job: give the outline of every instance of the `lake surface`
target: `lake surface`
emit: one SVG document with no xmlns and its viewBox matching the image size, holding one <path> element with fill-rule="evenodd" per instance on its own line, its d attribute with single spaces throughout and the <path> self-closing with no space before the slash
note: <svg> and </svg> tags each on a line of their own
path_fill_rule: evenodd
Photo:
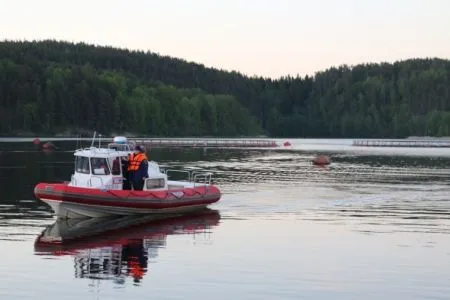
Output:
<svg viewBox="0 0 450 300">
<path fill-rule="evenodd" d="M 94 222 L 56 222 L 49 207 L 34 198 L 33 186 L 40 181 L 61 181 L 69 179 L 73 168 L 74 141 L 55 141 L 59 149 L 52 152 L 42 152 L 30 142 L 0 141 L 0 279 L 0 299 L 306 299 L 450 299 L 450 149 L 400 148 L 360 148 L 351 146 L 351 140 L 290 140 L 294 146 L 286 149 L 150 149 L 149 157 L 170 168 L 195 168 L 214 172 L 214 181 L 223 192 L 223 198 L 207 212 L 174 218 L 142 222 L 128 220 L 137 224 L 122 227 L 96 236 L 91 235 L 100 227 Z M 52 226 L 79 228 L 86 236 L 78 241 L 50 248 L 35 243 L 43 231 Z M 318 152 L 331 155 L 333 163 L 327 167 L 312 167 L 311 160 Z"/>
</svg>

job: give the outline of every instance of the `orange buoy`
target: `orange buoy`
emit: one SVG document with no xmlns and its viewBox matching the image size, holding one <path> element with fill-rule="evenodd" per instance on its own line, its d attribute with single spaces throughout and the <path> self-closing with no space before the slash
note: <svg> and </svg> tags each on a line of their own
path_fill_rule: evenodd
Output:
<svg viewBox="0 0 450 300">
<path fill-rule="evenodd" d="M 320 155 L 316 157 L 312 161 L 314 165 L 329 165 L 331 162 L 330 158 L 328 156 L 322 155 Z"/>
<path fill-rule="evenodd" d="M 43 144 L 42 147 L 45 150 L 52 150 L 56 148 L 56 147 L 53 143 L 49 142 L 47 142 Z"/>
</svg>

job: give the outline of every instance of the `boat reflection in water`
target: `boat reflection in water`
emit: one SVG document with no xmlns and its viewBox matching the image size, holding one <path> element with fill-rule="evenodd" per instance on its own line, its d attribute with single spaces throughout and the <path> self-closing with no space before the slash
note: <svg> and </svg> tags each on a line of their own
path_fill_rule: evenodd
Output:
<svg viewBox="0 0 450 300">
<path fill-rule="evenodd" d="M 81 219 L 58 219 L 41 233 L 35 241 L 35 255 L 73 255 L 75 262 L 75 278 L 104 279 L 114 280 L 117 284 L 124 284 L 127 276 L 132 277 L 135 283 L 140 282 L 147 271 L 148 259 L 156 257 L 158 253 L 158 248 L 165 247 L 167 235 L 205 233 L 209 228 L 219 225 L 220 215 L 217 210 L 206 209 L 192 214 L 131 216 Z"/>
</svg>

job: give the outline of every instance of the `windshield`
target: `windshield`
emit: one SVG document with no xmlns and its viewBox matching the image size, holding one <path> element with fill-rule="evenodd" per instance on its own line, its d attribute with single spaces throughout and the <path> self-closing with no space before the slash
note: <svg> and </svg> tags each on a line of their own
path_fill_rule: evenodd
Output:
<svg viewBox="0 0 450 300">
<path fill-rule="evenodd" d="M 91 166 L 92 174 L 97 175 L 109 175 L 110 173 L 106 158 L 100 158 L 94 157 L 92 158 L 91 159 Z"/>
<path fill-rule="evenodd" d="M 77 173 L 90 174 L 89 160 L 87 157 L 77 156 L 76 155 L 75 166 L 75 170 Z"/>
</svg>

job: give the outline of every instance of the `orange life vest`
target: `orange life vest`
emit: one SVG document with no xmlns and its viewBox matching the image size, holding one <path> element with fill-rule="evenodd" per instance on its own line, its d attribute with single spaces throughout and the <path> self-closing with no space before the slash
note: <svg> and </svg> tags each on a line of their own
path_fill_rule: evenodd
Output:
<svg viewBox="0 0 450 300">
<path fill-rule="evenodd" d="M 139 280 L 143 278 L 146 272 L 146 269 L 141 266 L 138 261 L 132 260 L 128 262 L 130 268 L 130 272 L 133 278 L 137 279 Z"/>
<path fill-rule="evenodd" d="M 139 170 L 140 165 L 144 160 L 148 160 L 147 156 L 143 153 L 139 153 L 135 155 L 131 153 L 129 161 L 128 171 L 135 171 Z"/>
</svg>

